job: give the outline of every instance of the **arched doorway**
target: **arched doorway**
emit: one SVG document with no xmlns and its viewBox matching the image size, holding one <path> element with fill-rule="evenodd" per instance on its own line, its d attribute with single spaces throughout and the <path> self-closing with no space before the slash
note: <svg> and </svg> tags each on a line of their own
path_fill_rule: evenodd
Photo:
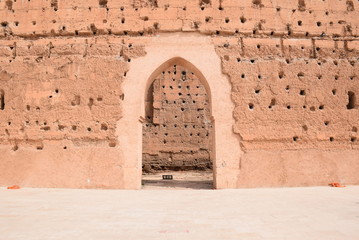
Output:
<svg viewBox="0 0 359 240">
<path fill-rule="evenodd" d="M 213 135 L 215 140 L 213 144 L 213 161 L 214 187 L 220 189 L 237 187 L 240 171 L 240 165 L 241 151 L 239 137 L 233 131 L 234 120 L 233 115 L 235 107 L 231 99 L 231 82 L 222 72 L 221 61 L 215 50 L 214 45 L 210 37 L 198 34 L 180 33 L 170 34 L 162 34 L 147 38 L 145 47 L 146 55 L 138 58 L 132 59 L 129 70 L 122 84 L 123 95 L 121 96 L 122 108 L 122 118 L 117 122 L 116 133 L 118 140 L 118 149 L 120 150 L 116 167 L 120 168 L 121 172 L 119 176 L 121 183 L 121 188 L 128 189 L 141 189 L 142 163 L 142 129 L 145 118 L 145 100 L 147 92 L 155 77 L 168 67 L 176 63 L 192 70 L 197 77 L 204 80 L 203 84 L 207 90 L 212 111 Z"/>
<path fill-rule="evenodd" d="M 145 99 L 145 118 L 143 124 L 143 147 L 142 158 L 143 184 L 146 188 L 151 187 L 165 187 L 207 189 L 213 188 L 213 145 L 214 141 L 212 132 L 213 128 L 210 100 L 210 89 L 204 85 L 206 82 L 203 76 L 198 76 L 194 73 L 199 71 L 182 59 L 177 58 L 170 61 L 171 65 L 165 64 L 158 75 L 154 79 L 150 79 L 150 84 Z M 162 176 L 164 175 L 171 176 L 172 180 L 167 180 L 163 181 Z"/>
</svg>

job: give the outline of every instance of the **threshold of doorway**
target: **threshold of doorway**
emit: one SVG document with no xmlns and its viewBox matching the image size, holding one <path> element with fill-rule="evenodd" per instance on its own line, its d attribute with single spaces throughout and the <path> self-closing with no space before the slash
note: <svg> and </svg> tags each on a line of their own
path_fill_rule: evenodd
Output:
<svg viewBox="0 0 359 240">
<path fill-rule="evenodd" d="M 154 189 L 159 190 L 182 190 L 187 189 L 187 190 L 191 189 L 198 190 L 202 189 L 205 190 L 209 190 L 213 189 L 213 171 L 159 171 L 152 173 L 144 173 L 142 176 L 142 189 L 146 190 L 150 190 Z M 166 179 L 162 179 L 162 175 L 172 175 L 174 179 L 170 180 Z"/>
</svg>

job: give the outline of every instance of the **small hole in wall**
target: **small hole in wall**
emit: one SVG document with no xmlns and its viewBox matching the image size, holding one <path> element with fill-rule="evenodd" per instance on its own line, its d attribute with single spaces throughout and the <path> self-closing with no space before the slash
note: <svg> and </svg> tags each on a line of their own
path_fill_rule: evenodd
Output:
<svg viewBox="0 0 359 240">
<path fill-rule="evenodd" d="M 289 105 L 287 105 L 287 109 L 291 109 L 291 106 Z"/>
<path fill-rule="evenodd" d="M 319 21 L 316 23 L 318 27 L 319 27 L 323 24 Z"/>
<path fill-rule="evenodd" d="M 5 94 L 3 90 L 0 90 L 0 110 L 4 110 L 5 108 Z"/>
<path fill-rule="evenodd" d="M 241 16 L 240 19 L 241 23 L 245 23 L 247 19 L 243 16 Z"/>
<path fill-rule="evenodd" d="M 260 92 L 260 89 L 256 89 L 255 92 L 257 94 L 261 93 Z"/>
<path fill-rule="evenodd" d="M 73 131 L 76 131 L 77 130 L 77 126 L 75 125 L 73 125 L 72 128 Z"/>
<path fill-rule="evenodd" d="M 48 126 L 44 126 L 46 127 L 42 127 L 41 130 L 48 131 L 50 130 L 50 127 Z"/>
<path fill-rule="evenodd" d="M 332 92 L 333 95 L 336 95 L 337 90 L 335 89 L 333 89 Z"/>
<path fill-rule="evenodd" d="M 64 146 L 63 149 L 66 150 L 67 148 L 67 146 Z"/>
<path fill-rule="evenodd" d="M 298 26 L 302 26 L 302 21 L 300 20 L 296 23 L 298 23 Z"/>
<path fill-rule="evenodd" d="M 242 73 L 241 78 L 245 78 L 245 74 L 243 74 Z"/>
<path fill-rule="evenodd" d="M 94 101 L 93 98 L 89 98 L 89 102 L 88 105 L 91 110 L 93 105 L 94 105 Z"/>
<path fill-rule="evenodd" d="M 11 149 L 14 151 L 17 151 L 19 149 L 18 145 L 13 145 L 15 146 Z"/>
<path fill-rule="evenodd" d="M 300 90 L 300 95 L 304 95 L 302 96 L 306 95 L 306 94 L 305 90 Z"/>
<path fill-rule="evenodd" d="M 332 143 L 334 141 L 334 137 L 330 137 L 329 139 Z"/>
<path fill-rule="evenodd" d="M 357 138 L 355 137 L 351 137 L 351 142 L 356 142 Z"/>
<path fill-rule="evenodd" d="M 255 106 L 251 103 L 249 103 L 248 107 L 250 108 L 248 109 L 253 109 L 254 107 Z"/>
<path fill-rule="evenodd" d="M 328 126 L 330 122 L 328 121 L 324 121 L 324 125 L 327 126 Z"/>
<path fill-rule="evenodd" d="M 87 128 L 87 131 L 90 132 L 93 130 L 91 128 Z"/>
<path fill-rule="evenodd" d="M 108 126 L 107 125 L 103 123 L 102 125 L 101 123 L 101 130 L 106 131 L 108 130 Z"/>
<path fill-rule="evenodd" d="M 282 71 L 278 73 L 279 80 L 280 78 L 281 80 L 284 76 L 284 72 Z"/>
<path fill-rule="evenodd" d="M 293 139 L 293 141 L 297 141 L 298 140 L 298 136 L 294 136 Z"/>
<path fill-rule="evenodd" d="M 338 74 L 337 76 L 336 74 L 334 78 L 336 79 L 334 80 L 336 80 L 340 79 L 339 78 Z"/>
<path fill-rule="evenodd" d="M 308 129 L 307 125 L 303 125 L 302 127 L 304 131 L 307 131 Z"/>
<path fill-rule="evenodd" d="M 358 128 L 354 126 L 352 128 L 352 132 L 358 132 Z"/>
<path fill-rule="evenodd" d="M 350 91 L 348 91 L 348 100 L 347 109 L 354 109 L 356 106 L 356 97 L 354 92 Z"/>
<path fill-rule="evenodd" d="M 267 107 L 270 109 L 274 106 L 276 105 L 276 99 L 274 98 L 272 99 L 271 100 L 270 105 Z"/>
<path fill-rule="evenodd" d="M 43 150 L 43 146 L 37 146 L 36 149 L 39 150 Z"/>
<path fill-rule="evenodd" d="M 324 109 L 324 105 L 320 105 L 319 108 L 319 110 L 323 110 Z"/>
<path fill-rule="evenodd" d="M 310 109 L 311 111 L 315 111 L 315 107 L 313 106 L 311 106 Z"/>
</svg>

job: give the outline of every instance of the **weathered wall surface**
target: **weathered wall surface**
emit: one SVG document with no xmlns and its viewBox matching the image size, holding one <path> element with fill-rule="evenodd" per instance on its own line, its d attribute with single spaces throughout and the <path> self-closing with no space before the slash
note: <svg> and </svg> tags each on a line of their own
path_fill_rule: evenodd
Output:
<svg viewBox="0 0 359 240">
<path fill-rule="evenodd" d="M 144 171 L 163 170 L 169 169 L 174 170 L 203 170 L 212 168 L 211 153 L 212 149 L 212 120 L 209 97 L 204 86 L 199 78 L 191 71 L 180 65 L 177 64 L 165 69 L 156 77 L 148 90 L 146 98 L 146 111 L 145 122 L 143 125 L 143 160 Z"/>
<path fill-rule="evenodd" d="M 4 109 L 0 111 L 0 125 L 2 182 L 8 184 L 14 181 L 33 186 L 49 186 L 81 187 L 92 186 L 91 179 L 103 178 L 94 184 L 100 187 L 121 186 L 121 171 L 116 167 L 108 169 L 109 166 L 123 166 L 120 157 L 121 153 L 117 147 L 118 143 L 115 133 L 117 121 L 122 117 L 121 104 L 124 95 L 122 91 L 121 84 L 125 77 L 132 57 L 141 56 L 145 54 L 143 47 L 133 46 L 123 38 L 100 38 L 94 39 L 50 39 L 1 41 L 1 70 L 0 87 L 3 93 Z M 107 180 L 107 169 L 113 172 L 117 177 Z"/>
<path fill-rule="evenodd" d="M 292 186 L 325 184 L 329 181 L 342 181 L 348 184 L 358 184 L 359 158 L 359 74 L 358 1 L 317 0 L 281 1 L 258 0 L 234 1 L 228 0 L 176 1 L 172 0 L 130 1 L 99 0 L 87 1 L 23 1 L 8 0 L 0 2 L 0 138 L 1 142 L 0 185 L 19 184 L 24 186 L 137 188 L 130 182 L 139 180 L 130 173 L 135 163 L 126 161 L 117 139 L 123 129 L 116 129 L 116 123 L 122 118 L 122 102 L 126 95 L 122 90 L 122 85 L 130 68 L 132 59 L 146 57 L 146 43 L 163 32 L 196 32 L 211 36 L 215 50 L 222 61 L 222 70 L 232 85 L 232 99 L 235 105 L 233 116 L 235 120 L 234 131 L 239 136 L 243 155 L 238 157 L 238 187 L 255 186 Z"/>
</svg>

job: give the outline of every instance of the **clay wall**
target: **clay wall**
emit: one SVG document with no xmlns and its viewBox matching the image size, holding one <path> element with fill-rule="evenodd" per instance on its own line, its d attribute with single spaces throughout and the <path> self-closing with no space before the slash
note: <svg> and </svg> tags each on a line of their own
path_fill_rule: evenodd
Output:
<svg viewBox="0 0 359 240">
<path fill-rule="evenodd" d="M 132 181 L 138 180 L 131 171 L 136 166 L 135 161 L 127 162 L 119 138 L 126 129 L 119 129 L 118 123 L 123 117 L 123 99 L 130 96 L 122 89 L 133 60 L 146 58 L 148 43 L 164 34 L 182 33 L 209 39 L 222 63 L 222 71 L 232 86 L 233 116 L 235 120 L 233 130 L 240 140 L 239 144 L 243 152 L 238 158 L 238 180 L 233 180 L 238 187 L 323 185 L 331 181 L 342 181 L 348 184 L 358 184 L 359 158 L 359 69 L 358 65 L 359 51 L 358 25 L 359 1 L 349 0 L 301 0 L 297 1 L 281 0 L 248 0 L 244 1 L 220 0 L 185 1 L 165 0 L 134 0 L 118 1 L 110 0 L 72 1 L 9 0 L 0 2 L 0 155 L 0 185 L 18 184 L 35 187 L 138 188 Z"/>
<path fill-rule="evenodd" d="M 166 69 L 158 76 L 154 80 L 147 93 L 146 100 L 146 121 L 143 125 L 143 160 L 144 171 L 149 172 L 155 170 L 204 170 L 212 168 L 212 162 L 210 157 L 212 145 L 211 143 L 212 127 L 212 118 L 210 108 L 209 97 L 204 86 L 196 75 L 192 72 L 180 65 L 174 65 Z"/>
</svg>

